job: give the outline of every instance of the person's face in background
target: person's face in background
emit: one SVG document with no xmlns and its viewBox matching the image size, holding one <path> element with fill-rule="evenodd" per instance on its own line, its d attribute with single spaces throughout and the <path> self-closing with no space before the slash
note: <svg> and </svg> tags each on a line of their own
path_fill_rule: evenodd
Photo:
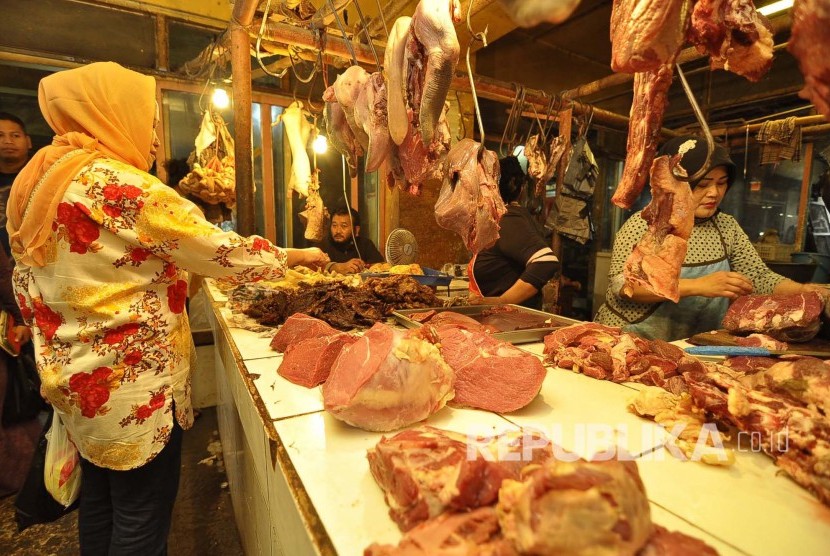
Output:
<svg viewBox="0 0 830 556">
<path fill-rule="evenodd" d="M 0 120 L 0 159 L 5 165 L 14 166 L 18 164 L 22 167 L 28 159 L 28 155 L 29 151 L 32 147 L 31 139 L 17 123 L 9 120 Z"/>
<path fill-rule="evenodd" d="M 157 150 L 160 145 L 160 140 L 157 133 L 157 129 L 160 123 L 160 113 L 158 104 L 156 102 L 155 109 L 155 114 L 153 122 L 153 140 L 152 142 L 148 160 L 150 166 L 152 167 L 153 163 L 156 159 Z"/>
<path fill-rule="evenodd" d="M 335 243 L 340 244 L 351 241 L 353 235 L 353 231 L 350 220 L 349 215 L 334 215 L 331 222 L 330 231 L 332 238 Z M 355 227 L 354 232 L 360 231 L 358 227 Z"/>
<path fill-rule="evenodd" d="M 694 217 L 701 219 L 711 217 L 717 210 L 728 188 L 728 174 L 725 167 L 719 166 L 709 171 L 699 182 L 694 188 L 692 192 L 696 207 Z"/>
</svg>

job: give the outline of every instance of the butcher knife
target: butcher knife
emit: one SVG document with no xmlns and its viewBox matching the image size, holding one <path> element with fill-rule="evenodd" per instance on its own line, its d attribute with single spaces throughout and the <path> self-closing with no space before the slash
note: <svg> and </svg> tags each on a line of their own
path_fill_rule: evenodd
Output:
<svg viewBox="0 0 830 556">
<path fill-rule="evenodd" d="M 685 351 L 691 355 L 708 356 L 767 356 L 796 355 L 813 356 L 826 359 L 830 358 L 830 352 L 792 349 L 784 350 L 771 350 L 761 347 L 737 346 L 693 346 L 685 348 Z"/>
</svg>

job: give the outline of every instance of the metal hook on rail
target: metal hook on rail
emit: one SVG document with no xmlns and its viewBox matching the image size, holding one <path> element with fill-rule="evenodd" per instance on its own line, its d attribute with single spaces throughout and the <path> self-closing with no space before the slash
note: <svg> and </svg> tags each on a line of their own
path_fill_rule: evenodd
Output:
<svg viewBox="0 0 830 556">
<path fill-rule="evenodd" d="M 711 132 L 699 106 L 696 101 L 689 85 L 678 63 L 676 68 L 684 90 L 686 94 L 706 140 L 707 148 L 706 158 L 703 164 L 697 172 L 690 176 L 686 176 L 679 172 L 676 164 L 671 170 L 673 175 L 677 180 L 688 182 L 697 181 L 708 173 L 711 160 L 715 145 Z"/>
<path fill-rule="evenodd" d="M 279 79 L 283 78 L 288 70 L 288 67 L 284 68 L 280 73 L 275 73 L 268 70 L 268 69 L 262 61 L 261 56 L 261 44 L 270 8 L 270 0 L 268 1 L 264 10 L 260 27 L 255 44 L 255 57 L 260 67 L 265 74 Z"/>
<path fill-rule="evenodd" d="M 466 57 L 466 66 L 472 94 L 480 136 L 479 156 L 484 151 L 485 135 L 480 109 L 470 62 L 470 55 L 472 43 L 480 40 L 485 48 L 487 45 L 487 40 L 486 36 L 489 26 L 486 26 L 484 31 L 477 33 L 473 31 L 470 21 L 471 11 L 473 2 L 471 1 L 468 6 L 466 17 L 466 22 L 467 28 L 471 36 L 471 39 L 467 46 Z"/>
<path fill-rule="evenodd" d="M 375 48 L 371 35 L 369 32 L 367 24 L 363 14 L 362 10 L 359 5 L 359 1 L 355 0 L 353 3 L 358 13 L 362 29 L 371 50 L 374 58 L 376 62 L 377 71 L 379 72 L 382 70 L 378 55 Z"/>
<path fill-rule="evenodd" d="M 483 43 L 483 47 L 488 47 L 486 36 L 489 28 L 489 23 L 485 28 L 483 32 L 474 32 L 470 21 L 472 9 L 473 3 L 474 5 L 474 0 L 470 0 L 467 11 L 466 16 L 466 24 L 468 31 L 472 37 L 473 40 L 477 40 Z M 469 52 L 469 45 L 468 47 L 468 54 Z"/>
<path fill-rule="evenodd" d="M 348 37 L 338 12 L 335 8 L 331 0 L 326 0 L 327 4 L 332 12 L 338 27 L 341 32 L 343 39 L 346 44 L 348 50 L 352 59 L 353 65 L 358 65 L 355 53 L 350 40 Z"/>
<path fill-rule="evenodd" d="M 513 149 L 516 141 L 516 134 L 524 105 L 525 90 L 523 85 L 512 83 L 516 89 L 516 94 L 512 103 L 499 145 L 499 154 L 505 157 L 504 145 L 507 140 L 508 154 L 512 154 Z"/>
</svg>

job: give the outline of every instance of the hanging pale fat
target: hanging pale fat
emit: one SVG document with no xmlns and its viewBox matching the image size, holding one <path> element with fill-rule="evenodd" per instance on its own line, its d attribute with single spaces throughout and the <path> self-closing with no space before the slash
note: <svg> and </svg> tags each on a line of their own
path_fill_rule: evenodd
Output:
<svg viewBox="0 0 830 556">
<path fill-rule="evenodd" d="M 292 156 L 291 173 L 287 189 L 297 191 L 303 198 L 309 195 L 309 186 L 312 180 L 311 170 L 307 147 L 313 127 L 309 120 L 310 115 L 308 111 L 303 108 L 302 102 L 294 101 L 284 110 L 279 119 L 284 125 Z"/>
<path fill-rule="evenodd" d="M 197 161 L 204 150 L 213 144 L 217 139 L 216 127 L 213 121 L 210 110 L 206 110 L 201 123 L 199 132 L 195 140 L 195 146 Z"/>
</svg>

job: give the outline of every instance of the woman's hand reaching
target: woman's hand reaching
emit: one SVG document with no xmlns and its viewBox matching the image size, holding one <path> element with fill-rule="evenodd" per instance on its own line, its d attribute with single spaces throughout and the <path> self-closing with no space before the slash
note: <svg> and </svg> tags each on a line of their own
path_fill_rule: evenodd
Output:
<svg viewBox="0 0 830 556">
<path fill-rule="evenodd" d="M 719 271 L 708 275 L 688 280 L 690 287 L 690 295 L 694 295 L 706 297 L 726 297 L 733 300 L 741 296 L 753 293 L 753 285 L 749 278 L 740 273 L 728 271 Z"/>
</svg>

